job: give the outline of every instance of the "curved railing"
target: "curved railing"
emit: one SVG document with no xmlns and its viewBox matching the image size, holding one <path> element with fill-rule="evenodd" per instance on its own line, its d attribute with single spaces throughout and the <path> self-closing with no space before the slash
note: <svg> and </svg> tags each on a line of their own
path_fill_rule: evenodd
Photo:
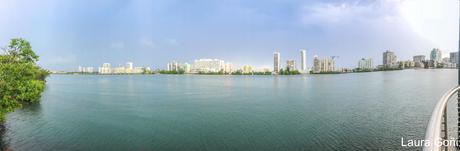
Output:
<svg viewBox="0 0 460 151">
<path fill-rule="evenodd" d="M 447 150 L 449 146 L 445 146 L 438 145 L 439 142 L 447 139 L 447 104 L 451 97 L 455 94 L 460 90 L 460 85 L 451 89 L 446 93 L 445 93 L 442 97 L 437 103 L 433 111 L 427 127 L 425 137 L 425 141 L 429 142 L 431 144 L 429 145 L 425 145 L 423 149 L 425 151 L 439 151 L 444 149 Z"/>
</svg>

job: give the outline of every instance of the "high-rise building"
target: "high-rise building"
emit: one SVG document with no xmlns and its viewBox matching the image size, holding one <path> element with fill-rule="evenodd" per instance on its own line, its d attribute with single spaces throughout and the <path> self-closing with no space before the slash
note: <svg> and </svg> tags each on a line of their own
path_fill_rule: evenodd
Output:
<svg viewBox="0 0 460 151">
<path fill-rule="evenodd" d="M 459 56 L 458 52 L 451 52 L 450 55 L 450 62 L 454 64 L 458 64 L 458 58 L 459 60 L 458 56 L 459 58 L 458 54 Z"/>
<path fill-rule="evenodd" d="M 278 52 L 274 52 L 273 56 L 274 62 L 274 68 L 273 72 L 275 73 L 279 73 L 280 69 L 280 60 L 281 62 L 280 57 L 280 53 Z"/>
<path fill-rule="evenodd" d="M 195 60 L 193 65 L 192 67 L 192 71 L 195 72 L 218 72 L 223 71 L 223 70 L 225 66 L 224 61 L 219 59 L 198 59 L 200 60 Z"/>
<path fill-rule="evenodd" d="M 301 66 L 300 70 L 303 72 L 306 72 L 307 70 L 307 57 L 306 50 L 300 50 L 301 60 Z"/>
<path fill-rule="evenodd" d="M 397 57 L 394 53 L 394 52 L 388 50 L 384 52 L 383 55 L 383 63 L 384 67 L 393 67 L 397 66 Z"/>
<path fill-rule="evenodd" d="M 286 70 L 292 71 L 296 70 L 296 65 L 295 60 L 287 60 L 286 63 Z"/>
<path fill-rule="evenodd" d="M 319 59 L 317 55 L 314 56 L 313 65 L 314 63 L 313 69 L 313 73 L 330 72 L 336 71 L 335 70 L 335 61 L 331 57 L 327 57 L 322 59 Z"/>
<path fill-rule="evenodd" d="M 173 60 L 174 61 L 169 62 L 167 65 L 167 70 L 170 71 L 179 71 L 179 63 Z"/>
<path fill-rule="evenodd" d="M 437 48 L 433 48 L 430 54 L 430 59 L 436 63 L 438 63 L 442 62 L 442 54 L 441 50 Z"/>
<path fill-rule="evenodd" d="M 358 64 L 358 68 L 362 70 L 370 70 L 374 69 L 373 62 L 374 61 L 370 58 L 366 59 L 367 58 L 363 58 L 359 60 Z"/>
</svg>

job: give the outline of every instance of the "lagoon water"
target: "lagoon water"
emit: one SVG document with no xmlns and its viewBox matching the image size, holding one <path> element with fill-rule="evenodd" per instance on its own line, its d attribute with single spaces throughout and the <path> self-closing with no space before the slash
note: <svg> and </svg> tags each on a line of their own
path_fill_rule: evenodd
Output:
<svg viewBox="0 0 460 151">
<path fill-rule="evenodd" d="M 53 75 L 47 78 L 47 87 L 42 97 L 40 104 L 27 106 L 8 115 L 6 124 L 7 130 L 3 137 L 3 142 L 12 150 L 178 150 L 207 150 L 211 151 L 240 150 L 372 150 L 420 150 L 420 148 L 401 147 L 401 139 L 423 139 L 426 125 L 436 102 L 444 92 L 456 85 L 457 70 L 412 70 L 332 75 L 280 76 L 235 76 L 189 75 Z"/>
</svg>

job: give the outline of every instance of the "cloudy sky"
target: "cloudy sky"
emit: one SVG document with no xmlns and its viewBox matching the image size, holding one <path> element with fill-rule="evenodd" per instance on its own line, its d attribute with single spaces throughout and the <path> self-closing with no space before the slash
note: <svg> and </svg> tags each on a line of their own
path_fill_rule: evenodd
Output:
<svg viewBox="0 0 460 151">
<path fill-rule="evenodd" d="M 106 61 L 115 65 L 131 61 L 138 66 L 149 66 L 155 68 L 165 68 L 168 61 L 173 60 L 190 63 L 199 58 L 219 58 L 233 63 L 238 66 L 248 64 L 256 66 L 272 66 L 272 52 L 280 51 L 283 63 L 286 59 L 300 60 L 299 49 L 306 49 L 310 66 L 313 55 L 324 56 L 340 56 L 337 61 L 337 67 L 355 67 L 358 59 L 365 57 L 374 59 L 374 65 L 381 64 L 381 53 L 387 49 L 395 51 L 399 59 L 408 60 L 414 55 L 422 54 L 427 55 L 433 47 L 441 48 L 447 57 L 448 52 L 457 50 L 458 28 L 458 0 L 257 0 L 119 0 L 43 0 L 39 1 L 21 0 L 1 0 L 0 5 L 0 44 L 5 46 L 10 38 L 21 37 L 30 41 L 34 49 L 41 57 L 40 63 L 43 67 L 53 70 L 76 70 L 78 66 L 99 66 Z"/>
</svg>

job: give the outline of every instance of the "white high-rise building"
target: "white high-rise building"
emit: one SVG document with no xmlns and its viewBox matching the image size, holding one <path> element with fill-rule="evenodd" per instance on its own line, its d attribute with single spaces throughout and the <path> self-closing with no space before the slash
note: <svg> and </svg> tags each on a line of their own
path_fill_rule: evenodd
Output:
<svg viewBox="0 0 460 151">
<path fill-rule="evenodd" d="M 397 57 L 394 52 L 388 50 L 383 53 L 383 63 L 384 67 L 388 68 L 392 68 L 396 66 L 397 66 Z"/>
<path fill-rule="evenodd" d="M 274 62 L 274 68 L 273 72 L 275 73 L 279 73 L 281 67 L 280 64 L 281 60 L 280 59 L 280 53 L 278 52 L 274 52 L 273 56 Z"/>
<path fill-rule="evenodd" d="M 363 58 L 359 60 L 358 64 L 358 68 L 362 70 L 370 70 L 374 69 L 373 64 L 373 62 L 371 58 L 365 59 L 367 58 Z"/>
<path fill-rule="evenodd" d="M 179 63 L 175 61 L 170 61 L 172 62 L 168 63 L 167 68 L 168 71 L 179 71 Z"/>
<path fill-rule="evenodd" d="M 224 61 L 219 59 L 198 59 L 200 60 L 195 60 L 193 65 L 192 68 L 193 72 L 219 72 L 224 70 L 225 66 Z"/>
<path fill-rule="evenodd" d="M 301 66 L 300 70 L 303 72 L 306 72 L 307 70 L 307 57 L 306 50 L 300 50 L 301 60 Z"/>
<path fill-rule="evenodd" d="M 322 59 L 319 59 L 317 55 L 314 56 L 313 64 L 314 64 L 313 68 L 313 72 L 315 73 L 330 72 L 334 72 L 335 70 L 335 61 L 331 57 L 327 57 Z"/>
</svg>

